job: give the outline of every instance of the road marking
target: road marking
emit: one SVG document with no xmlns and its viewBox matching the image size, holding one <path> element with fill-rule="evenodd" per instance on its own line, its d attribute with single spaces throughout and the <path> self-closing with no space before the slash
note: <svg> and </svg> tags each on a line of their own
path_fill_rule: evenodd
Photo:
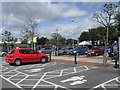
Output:
<svg viewBox="0 0 120 90">
<path fill-rule="evenodd" d="M 47 83 L 51 84 L 55 86 L 55 88 L 59 88 L 57 87 L 63 88 L 68 90 L 72 90 L 68 88 L 54 83 L 44 80 L 41 80 Z"/>
<path fill-rule="evenodd" d="M 76 72 L 77 73 L 79 73 L 83 71 L 91 70 L 99 67 L 93 67 L 95 68 L 88 69 L 84 69 Z M 56 75 L 58 76 L 54 76 L 49 78 L 45 78 L 45 80 L 50 79 L 57 77 L 60 77 L 60 75 Z M 75 72 L 71 72 L 72 73 L 65 74 L 61 76 L 71 75 L 69 74 L 75 74 Z M 61 71 L 62 70 L 58 70 L 56 71 Z M 63 69 L 63 71 L 65 70 L 67 69 Z M 84 66 L 79 66 L 82 67 Z M 51 71 L 54 72 L 55 72 L 55 71 Z M 77 68 L 77 67 L 76 66 L 76 68 Z"/>
<path fill-rule="evenodd" d="M 37 86 L 42 80 L 46 75 L 48 73 L 45 73 L 39 80 L 32 88 L 32 90 L 37 87 Z"/>
<path fill-rule="evenodd" d="M 76 74 L 76 68 L 74 66 L 74 71 Z"/>
<path fill-rule="evenodd" d="M 63 70 L 61 70 L 60 75 L 61 76 L 62 76 Z"/>
<path fill-rule="evenodd" d="M 63 83 L 71 81 L 81 80 L 86 76 L 73 76 L 73 77 L 60 81 Z"/>
<path fill-rule="evenodd" d="M 19 81 L 19 82 L 16 83 L 17 85 L 23 81 L 27 78 L 29 77 L 29 75 L 27 76 Z"/>
<path fill-rule="evenodd" d="M 0 76 L 0 77 L 4 79 L 15 86 L 21 89 L 23 90 L 25 89 L 22 89 L 23 88 L 18 85 L 14 83 L 8 79 L 7 79 L 1 75 Z"/>
<path fill-rule="evenodd" d="M 7 79 L 11 79 L 11 78 L 16 76 L 21 72 L 16 73 L 18 74 L 13 75 Z"/>
<path fill-rule="evenodd" d="M 30 73 L 37 72 L 38 72 L 44 69 L 45 68 L 40 68 L 42 69 L 36 69 L 24 70 Z"/>
<path fill-rule="evenodd" d="M 119 78 L 120 77 L 115 77 L 117 78 L 114 78 L 110 80 L 98 85 L 88 90 L 94 90 L 92 89 L 99 88 L 101 85 L 104 89 L 105 88 L 104 85 L 110 82 Z"/>
</svg>

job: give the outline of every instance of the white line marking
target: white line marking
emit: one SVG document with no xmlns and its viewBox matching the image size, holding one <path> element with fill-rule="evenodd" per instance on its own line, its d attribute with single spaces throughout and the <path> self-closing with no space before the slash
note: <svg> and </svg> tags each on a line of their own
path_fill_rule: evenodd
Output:
<svg viewBox="0 0 120 90">
<path fill-rule="evenodd" d="M 90 69 L 88 67 L 84 65 L 84 67 L 88 70 Z"/>
<path fill-rule="evenodd" d="M 84 71 L 95 69 L 96 68 L 93 68 L 89 69 L 84 69 L 80 71 L 76 72 L 77 73 Z M 49 78 L 45 78 L 45 80 L 57 77 L 60 77 L 60 75 L 58 76 L 54 76 Z M 75 74 L 75 72 L 72 72 L 67 74 L 61 75 L 64 76 L 72 74 Z"/>
<path fill-rule="evenodd" d="M 103 83 L 96 86 L 91 89 L 88 90 L 93 90 L 93 89 L 101 87 L 99 86 L 104 86 L 105 84 L 117 79 L 119 77 L 115 77 L 117 78 L 114 78 L 110 80 Z"/>
<path fill-rule="evenodd" d="M 19 82 L 16 83 L 17 85 L 23 81 L 27 78 L 29 77 L 29 75 L 27 76 L 19 81 Z"/>
<path fill-rule="evenodd" d="M 7 79 L 10 79 L 18 75 L 20 72 L 16 73 L 18 74 L 13 75 Z"/>
<path fill-rule="evenodd" d="M 18 85 L 14 83 L 8 79 L 7 79 L 1 75 L 0 76 L 0 77 L 4 79 L 15 86 L 21 89 L 23 90 L 25 89 L 22 89 L 23 88 Z"/>
<path fill-rule="evenodd" d="M 61 76 L 62 76 L 63 70 L 61 70 L 60 75 Z"/>
<path fill-rule="evenodd" d="M 43 81 L 50 84 L 54 85 L 56 88 L 59 87 L 69 90 L 70 90 L 72 89 L 67 89 L 69 88 L 56 84 L 45 80 L 41 80 Z"/>
<path fill-rule="evenodd" d="M 34 86 L 32 89 L 33 90 L 35 90 L 33 89 L 37 87 L 37 86 L 42 80 L 46 75 L 48 73 L 44 73 L 44 74 Z"/>
<path fill-rule="evenodd" d="M 76 67 L 74 67 L 74 71 L 76 74 Z"/>
</svg>

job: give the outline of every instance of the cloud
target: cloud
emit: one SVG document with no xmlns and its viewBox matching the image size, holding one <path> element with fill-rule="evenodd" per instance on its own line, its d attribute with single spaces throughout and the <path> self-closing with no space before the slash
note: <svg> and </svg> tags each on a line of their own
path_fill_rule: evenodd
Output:
<svg viewBox="0 0 120 90">
<path fill-rule="evenodd" d="M 51 38 L 51 34 L 57 29 L 59 30 L 59 32 L 63 37 L 68 38 L 72 38 L 71 32 L 72 33 L 73 31 L 75 35 L 74 39 L 75 37 L 77 39 L 82 31 L 87 30 L 92 27 L 95 27 L 99 25 L 96 22 L 92 21 L 87 17 L 89 16 L 87 12 L 82 10 L 76 6 L 74 5 L 76 4 L 57 3 L 37 2 L 30 2 L 32 3 L 24 2 L 4 2 L 2 5 L 2 16 L 3 14 L 2 20 L 4 29 L 11 31 L 14 36 L 20 38 L 22 35 L 23 26 L 25 25 L 26 17 L 30 15 L 40 19 L 44 22 L 55 22 L 61 20 L 63 20 L 67 18 L 78 18 L 78 22 L 77 20 L 73 23 L 60 24 L 56 23 L 56 24 L 50 27 L 44 26 L 36 29 L 35 31 L 37 32 L 37 36 L 41 37 L 43 36 L 49 38 Z"/>
<path fill-rule="evenodd" d="M 33 16 L 42 20 L 43 21 L 53 21 L 66 18 L 73 17 L 78 17 L 83 16 L 87 14 L 86 12 L 79 9 L 75 6 L 74 5 L 72 9 L 72 6 L 67 4 L 61 3 L 57 4 L 53 4 L 45 2 L 46 3 L 37 2 L 33 2 L 29 3 L 25 2 L 21 3 L 11 2 L 7 3 L 9 2 L 4 2 L 2 6 L 3 20 L 4 24 L 10 26 L 15 26 L 24 24 L 25 20 L 27 16 Z"/>
<path fill-rule="evenodd" d="M 51 34 L 56 32 L 56 29 L 58 29 L 58 33 L 64 37 L 68 39 L 68 38 L 72 38 L 76 39 L 80 36 L 81 32 L 86 31 L 91 28 L 94 28 L 99 26 L 98 22 L 97 24 L 96 21 L 91 20 L 91 18 L 89 17 L 87 18 L 82 18 L 81 20 L 81 17 L 79 21 L 79 18 L 77 22 L 77 19 L 74 23 L 64 24 L 57 24 L 51 27 L 52 28 L 46 27 L 37 28 L 39 29 L 35 31 L 40 34 L 38 35 L 41 37 L 45 37 L 48 36 L 46 37 L 51 38 Z M 73 36 L 72 32 L 73 34 L 74 32 L 74 38 Z M 80 22 L 81 21 L 83 22 Z"/>
</svg>

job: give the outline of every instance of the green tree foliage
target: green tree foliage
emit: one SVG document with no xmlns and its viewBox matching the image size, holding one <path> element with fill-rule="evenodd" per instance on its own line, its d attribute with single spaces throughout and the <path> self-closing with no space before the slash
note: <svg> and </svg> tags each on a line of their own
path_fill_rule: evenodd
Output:
<svg viewBox="0 0 120 90">
<path fill-rule="evenodd" d="M 17 38 L 14 38 L 12 35 L 12 33 L 6 30 L 2 33 L 3 38 L 2 36 L 2 41 L 4 42 L 3 47 L 4 52 L 5 51 L 9 51 L 8 48 L 9 47 L 11 46 L 11 48 L 15 48 L 14 47 L 15 42 L 17 42 Z"/>
<path fill-rule="evenodd" d="M 40 45 L 45 45 L 48 40 L 46 37 L 43 37 L 39 38 L 38 36 L 37 40 L 37 44 Z"/>
<path fill-rule="evenodd" d="M 102 26 L 95 28 L 87 30 L 89 31 L 87 32 L 82 32 L 79 38 L 78 38 L 80 42 L 83 41 L 96 41 L 101 40 L 105 41 L 106 35 L 106 28 L 104 27 L 100 27 Z M 109 43 L 113 43 L 115 39 L 116 40 L 118 36 L 118 31 L 114 30 L 116 28 L 110 28 L 109 35 Z"/>
<path fill-rule="evenodd" d="M 47 44 L 51 44 L 55 45 L 59 44 L 57 45 L 65 45 L 66 39 L 59 34 L 58 33 L 54 33 L 50 36 L 53 38 L 49 39 L 49 41 L 47 41 Z"/>
<path fill-rule="evenodd" d="M 12 35 L 12 33 L 6 30 L 2 33 L 3 36 L 2 41 L 9 44 L 10 43 L 15 43 L 17 40 L 17 38 L 14 38 Z"/>
</svg>

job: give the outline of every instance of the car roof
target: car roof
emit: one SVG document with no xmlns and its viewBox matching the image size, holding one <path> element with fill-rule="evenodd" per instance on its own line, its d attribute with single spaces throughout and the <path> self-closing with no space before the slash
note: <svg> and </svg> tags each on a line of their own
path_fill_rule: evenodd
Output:
<svg viewBox="0 0 120 90">
<path fill-rule="evenodd" d="M 32 48 L 20 48 L 18 49 L 11 49 L 14 50 L 30 50 Z"/>
</svg>

